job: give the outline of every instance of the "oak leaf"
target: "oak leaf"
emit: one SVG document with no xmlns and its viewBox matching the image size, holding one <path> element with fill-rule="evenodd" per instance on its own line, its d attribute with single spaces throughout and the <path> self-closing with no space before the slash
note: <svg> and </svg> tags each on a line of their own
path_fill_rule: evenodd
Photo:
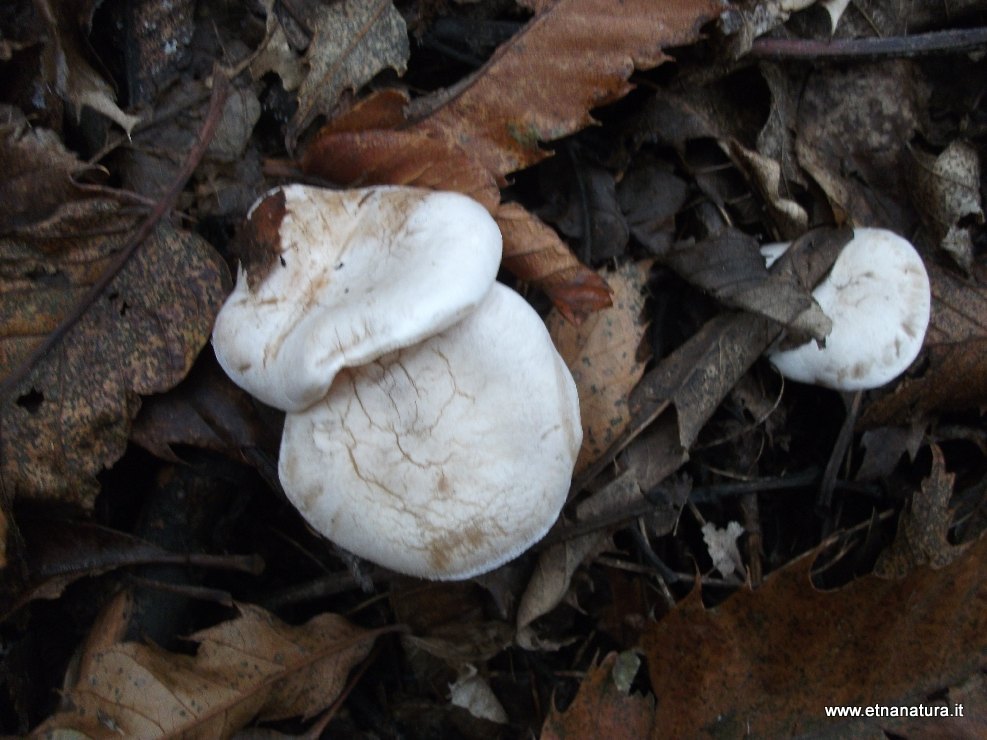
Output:
<svg viewBox="0 0 987 740">
<path fill-rule="evenodd" d="M 652 686 L 658 700 L 652 737 L 737 736 L 785 736 L 835 732 L 835 721 L 825 717 L 826 705 L 905 704 L 918 701 L 979 669 L 987 644 L 987 538 L 981 537 L 955 561 L 940 569 L 921 567 L 902 580 L 884 580 L 869 574 L 835 591 L 818 591 L 809 578 L 814 554 L 803 556 L 766 578 L 759 590 L 739 592 L 712 609 L 705 608 L 698 588 L 661 621 L 650 626 L 640 643 L 647 659 Z"/>
</svg>

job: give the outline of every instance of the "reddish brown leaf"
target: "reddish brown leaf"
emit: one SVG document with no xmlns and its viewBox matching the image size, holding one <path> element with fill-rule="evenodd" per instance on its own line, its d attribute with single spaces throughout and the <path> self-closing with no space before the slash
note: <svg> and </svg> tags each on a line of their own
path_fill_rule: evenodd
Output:
<svg viewBox="0 0 987 740">
<path fill-rule="evenodd" d="M 619 664 L 617 653 L 609 653 L 601 663 L 588 671 L 571 706 L 563 713 L 553 707 L 542 729 L 541 740 L 554 740 L 564 738 L 646 738 L 650 730 L 653 718 L 653 698 L 630 693 L 618 686 L 615 670 Z"/>
<path fill-rule="evenodd" d="M 518 204 L 508 203 L 500 206 L 495 216 L 504 238 L 504 266 L 521 279 L 537 285 L 543 289 L 566 319 L 578 324 L 593 312 L 611 305 L 610 289 L 602 278 L 576 259 L 554 231 Z"/>
<path fill-rule="evenodd" d="M 631 88 L 627 80 L 634 69 L 650 69 L 668 60 L 661 48 L 695 42 L 701 26 L 722 11 L 722 4 L 714 0 L 624 0 L 617 9 L 611 0 L 548 0 L 529 4 L 537 10 L 536 16 L 522 31 L 500 47 L 482 68 L 455 88 L 412 104 L 420 119 L 413 127 L 458 144 L 481 160 L 491 171 L 500 176 L 527 167 L 547 155 L 538 142 L 558 139 L 593 123 L 588 111 L 624 96 Z"/>
<path fill-rule="evenodd" d="M 402 89 L 386 88 L 374 92 L 363 98 L 345 112 L 335 117 L 324 125 L 319 131 L 319 136 L 335 133 L 354 133 L 373 130 L 394 129 L 406 122 L 405 110 L 410 101 L 408 96 Z"/>
<path fill-rule="evenodd" d="M 738 593 L 716 608 L 705 609 L 698 588 L 669 615 L 649 629 L 642 641 L 658 703 L 653 737 L 730 736 L 786 736 L 835 727 L 835 720 L 825 718 L 825 706 L 839 705 L 903 704 L 918 701 L 978 668 L 987 647 L 987 538 L 981 538 L 961 557 L 942 569 L 920 568 L 902 581 L 886 581 L 870 575 L 829 593 L 814 589 L 808 575 L 814 558 L 808 554 L 768 577 L 758 591 Z"/>
<path fill-rule="evenodd" d="M 301 163 L 304 171 L 349 187 L 383 184 L 405 185 L 459 192 L 474 198 L 493 213 L 500 199 L 497 183 L 489 172 L 461 148 L 449 142 L 432 138 L 421 132 L 374 130 L 347 132 L 334 132 L 330 129 L 323 129 L 306 150 Z"/>
</svg>

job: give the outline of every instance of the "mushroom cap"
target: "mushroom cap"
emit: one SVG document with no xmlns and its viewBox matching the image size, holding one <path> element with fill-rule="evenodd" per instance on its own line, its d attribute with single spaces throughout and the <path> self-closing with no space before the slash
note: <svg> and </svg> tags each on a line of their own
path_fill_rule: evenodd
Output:
<svg viewBox="0 0 987 740">
<path fill-rule="evenodd" d="M 829 274 L 813 291 L 813 297 L 832 322 L 832 329 L 822 348 L 812 341 L 792 349 L 769 352 L 769 360 L 786 378 L 841 390 L 858 390 L 876 388 L 889 382 L 906 370 L 919 354 L 930 318 L 931 296 L 929 279 L 921 257 L 907 240 L 887 230 L 872 228 L 857 228 L 835 262 Z"/>
<path fill-rule="evenodd" d="M 542 537 L 556 519 L 566 499 L 582 435 L 576 386 L 536 312 L 516 293 L 497 283 L 474 312 L 444 332 L 363 366 L 341 370 L 325 398 L 302 413 L 287 414 L 278 470 L 285 493 L 314 529 L 351 552 L 398 572 L 438 580 L 464 579 L 492 569 L 512 559 Z"/>
<path fill-rule="evenodd" d="M 403 187 L 382 187 L 337 191 L 291 184 L 268 193 L 258 204 L 283 194 L 284 206 L 274 245 L 279 254 L 268 274 L 252 289 L 241 266 L 235 288 L 218 315 L 213 332 L 213 346 L 221 366 L 235 382 L 263 402 L 286 411 L 301 411 L 323 397 L 341 367 L 360 365 L 450 327 L 477 306 L 494 283 L 501 256 L 501 235 L 495 222 L 483 207 L 465 195 Z"/>
</svg>

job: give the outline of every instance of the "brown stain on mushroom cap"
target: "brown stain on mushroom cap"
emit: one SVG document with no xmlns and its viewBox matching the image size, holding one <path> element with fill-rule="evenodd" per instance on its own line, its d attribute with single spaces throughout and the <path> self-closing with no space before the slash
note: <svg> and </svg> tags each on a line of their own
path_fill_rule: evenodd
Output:
<svg viewBox="0 0 987 740">
<path fill-rule="evenodd" d="M 251 210 L 246 220 L 239 230 L 231 249 L 240 261 L 247 275 L 248 286 L 253 290 L 265 279 L 282 253 L 280 230 L 286 211 L 286 201 L 283 189 L 278 189 L 265 197 Z"/>
<path fill-rule="evenodd" d="M 470 553 L 475 553 L 484 548 L 488 537 L 484 527 L 480 524 L 474 522 L 459 530 L 448 530 L 428 542 L 428 558 L 429 562 L 436 572 L 449 572 L 454 564 L 459 564 L 460 570 L 462 563 L 468 561 Z"/>
</svg>

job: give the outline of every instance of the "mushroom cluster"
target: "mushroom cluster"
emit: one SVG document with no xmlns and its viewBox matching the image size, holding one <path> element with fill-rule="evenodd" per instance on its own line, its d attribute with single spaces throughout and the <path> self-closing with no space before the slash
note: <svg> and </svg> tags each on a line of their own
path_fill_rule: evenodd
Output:
<svg viewBox="0 0 987 740">
<path fill-rule="evenodd" d="M 872 389 L 888 383 L 906 370 L 920 353 L 930 318 L 931 304 L 930 282 L 921 257 L 908 241 L 888 230 L 875 228 L 855 228 L 853 237 L 843 248 L 828 275 L 813 291 L 813 298 L 832 322 L 832 329 L 822 346 L 812 341 L 787 349 L 776 348 L 768 353 L 769 360 L 783 376 L 792 380 L 848 391 Z M 761 250 L 769 267 L 791 245 L 784 243 L 763 246 Z"/>
<path fill-rule="evenodd" d="M 495 222 L 481 206 L 463 195 L 400 187 L 377 187 L 341 192 L 291 184 L 267 193 L 248 213 L 246 236 L 271 254 L 264 271 L 241 265 L 236 287 L 217 317 L 212 340 L 219 363 L 234 381 L 263 402 L 287 412 L 280 453 L 279 476 L 286 495 L 314 529 L 347 550 L 398 572 L 439 580 L 467 578 L 495 568 L 524 551 L 544 535 L 564 505 L 582 436 L 575 384 L 536 312 L 520 296 L 495 281 L 501 255 L 501 237 Z"/>
</svg>

